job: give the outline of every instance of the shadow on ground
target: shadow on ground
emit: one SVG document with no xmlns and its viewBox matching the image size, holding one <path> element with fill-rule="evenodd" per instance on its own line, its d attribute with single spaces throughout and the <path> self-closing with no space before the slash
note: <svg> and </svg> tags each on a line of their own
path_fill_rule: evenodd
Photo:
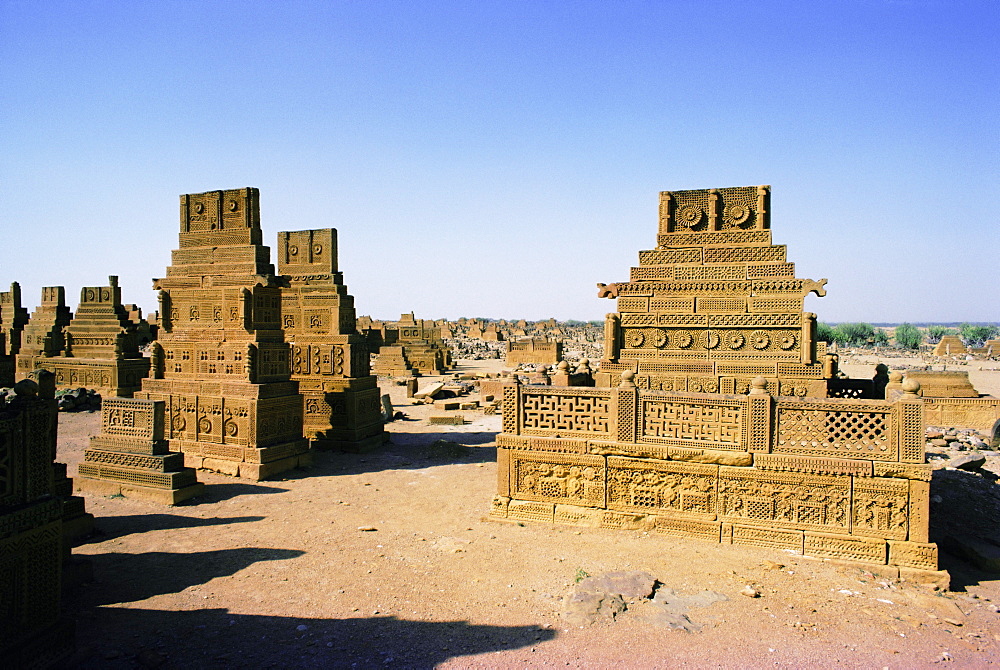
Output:
<svg viewBox="0 0 1000 670">
<path fill-rule="evenodd" d="M 410 621 L 392 616 L 343 619 L 299 618 L 234 614 L 225 609 L 206 609 L 180 612 L 141 609 L 99 608 L 78 620 L 78 652 L 69 667 L 80 669 L 154 667 L 163 669 L 220 667 L 233 668 L 369 668 L 380 667 L 431 668 L 454 657 L 524 648 L 556 637 L 554 631 L 537 626 L 498 626 L 472 625 L 463 621 L 441 622 Z M 523 663 L 527 664 L 531 654 L 526 648 Z M 490 665 L 488 657 L 480 663 Z"/>
<path fill-rule="evenodd" d="M 444 465 L 459 464 L 492 463 L 496 461 L 496 431 L 471 433 L 453 432 L 413 433 L 392 433 L 390 442 L 368 453 L 360 454 L 331 451 L 315 451 L 313 466 L 281 473 L 273 481 L 289 480 L 328 475 L 359 474 L 389 470 L 420 469 Z"/>
<path fill-rule="evenodd" d="M 994 474 L 941 469 L 934 471 L 931 486 L 930 541 L 939 545 L 939 567 L 951 573 L 951 590 L 966 591 L 968 587 L 986 581 L 1000 581 L 1000 488 Z"/>
<path fill-rule="evenodd" d="M 260 561 L 286 560 L 304 555 L 305 551 L 273 548 L 235 548 L 220 550 L 182 553 L 164 552 L 148 552 L 140 554 L 122 553 L 106 553 L 85 556 L 92 568 L 93 582 L 81 587 L 72 599 L 70 607 L 81 611 L 97 606 L 140 601 L 154 596 L 179 592 L 196 585 L 204 584 L 218 577 L 230 576 Z"/>
<path fill-rule="evenodd" d="M 152 513 L 139 515 L 105 516 L 96 519 L 96 528 L 94 534 L 80 541 L 79 545 L 98 543 L 136 533 L 159 530 L 168 530 L 193 527 L 211 526 L 253 522 L 264 520 L 264 516 L 219 517 L 203 518 L 169 514 Z"/>
</svg>

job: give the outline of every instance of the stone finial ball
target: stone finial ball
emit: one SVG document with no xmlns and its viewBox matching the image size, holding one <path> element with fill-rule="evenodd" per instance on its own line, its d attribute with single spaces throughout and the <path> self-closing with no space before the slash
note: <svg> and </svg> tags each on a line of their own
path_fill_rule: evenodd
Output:
<svg viewBox="0 0 1000 670">
<path fill-rule="evenodd" d="M 906 378 L 902 383 L 902 388 L 905 392 L 915 394 L 919 391 L 921 387 L 920 383 L 916 380 L 911 378 Z"/>
<path fill-rule="evenodd" d="M 36 396 L 39 391 L 39 385 L 33 380 L 27 378 L 16 383 L 13 388 L 15 392 L 18 396 Z"/>
<path fill-rule="evenodd" d="M 568 362 L 564 360 L 559 362 L 558 366 L 557 366 L 560 372 L 567 372 L 569 369 L 569 364 Z"/>
<path fill-rule="evenodd" d="M 536 366 L 535 371 L 537 373 L 545 373 L 546 371 L 546 366 L 540 364 Z"/>
<path fill-rule="evenodd" d="M 876 373 L 881 374 L 888 372 L 888 366 L 882 363 L 880 363 L 876 365 L 875 369 Z"/>
<path fill-rule="evenodd" d="M 626 370 L 621 373 L 621 380 L 624 382 L 633 382 L 635 377 L 635 372 L 630 370 Z"/>
<path fill-rule="evenodd" d="M 580 365 L 585 367 L 590 365 L 590 359 L 585 357 L 580 359 Z"/>
<path fill-rule="evenodd" d="M 762 376 L 756 376 L 750 383 L 750 394 L 759 394 L 766 393 L 767 380 Z"/>
<path fill-rule="evenodd" d="M 890 383 L 897 384 L 901 382 L 903 378 L 902 372 L 898 371 L 893 371 L 889 373 L 889 379 Z"/>
</svg>

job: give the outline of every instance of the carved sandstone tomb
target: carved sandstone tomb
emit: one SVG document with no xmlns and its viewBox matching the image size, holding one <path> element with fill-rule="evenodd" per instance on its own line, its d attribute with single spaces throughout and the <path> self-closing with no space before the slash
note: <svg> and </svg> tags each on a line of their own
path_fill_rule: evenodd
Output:
<svg viewBox="0 0 1000 670">
<path fill-rule="evenodd" d="M 562 359 L 563 351 L 563 341 L 542 336 L 517 339 L 508 341 L 506 356 L 506 364 L 513 365 L 525 363 L 532 364 L 555 365 Z"/>
<path fill-rule="evenodd" d="M 29 319 L 27 310 L 22 307 L 20 285 L 16 282 L 12 282 L 10 291 L 0 292 L 0 386 L 12 386 L 15 380 L 15 358 L 20 349 L 23 330 Z"/>
<path fill-rule="evenodd" d="M 50 667 L 66 658 L 73 650 L 73 623 L 60 614 L 60 597 L 64 552 L 62 521 L 63 515 L 63 500 L 55 494 L 54 457 L 56 446 L 57 414 L 56 402 L 53 398 L 54 386 L 50 383 L 44 398 L 34 380 L 23 380 L 15 385 L 16 398 L 0 407 L 0 632 L 0 658 L 6 668 Z"/>
<path fill-rule="evenodd" d="M 25 366 L 26 372 L 35 368 L 32 358 L 45 358 L 59 356 L 65 348 L 65 337 L 64 330 L 74 317 L 65 303 L 65 288 L 60 286 L 42 288 L 41 303 L 32 314 L 22 333 L 22 341 L 18 356 L 18 367 Z M 25 357 L 23 362 L 21 356 Z"/>
<path fill-rule="evenodd" d="M 180 196 L 180 248 L 172 252 L 172 263 L 165 278 L 153 280 L 160 297 L 160 329 L 157 341 L 151 345 L 152 371 L 135 397 L 165 402 L 165 434 L 171 450 L 184 453 L 185 465 L 258 480 L 312 461 L 303 432 L 303 400 L 296 383 L 290 379 L 290 348 L 281 329 L 281 293 L 267 247 L 262 244 L 258 189 L 245 188 Z"/>
<path fill-rule="evenodd" d="M 285 285 L 282 289 L 282 316 L 285 333 L 292 344 L 292 379 L 299 383 L 299 391 L 305 398 L 304 429 L 312 447 L 356 452 L 369 450 L 385 442 L 388 437 L 383 428 L 379 390 L 376 377 L 370 372 L 370 354 L 366 339 L 357 332 L 354 298 L 348 293 L 338 266 L 337 232 L 334 228 L 278 233 L 278 268 Z"/>
<path fill-rule="evenodd" d="M 84 462 L 79 465 L 79 476 L 76 482 L 77 489 L 97 495 L 120 495 L 172 505 L 197 495 L 203 491 L 205 485 L 198 482 L 195 469 L 184 467 L 184 454 L 170 452 L 164 436 L 164 402 L 144 399 L 110 398 L 103 401 L 102 408 L 102 430 L 100 435 L 92 437 L 89 448 L 85 450 Z"/>
<path fill-rule="evenodd" d="M 507 384 L 502 389 L 503 433 L 497 437 L 499 490 L 491 511 L 495 517 L 609 527 L 650 529 L 667 535 L 699 537 L 717 542 L 785 549 L 801 554 L 887 565 L 903 574 L 937 571 L 937 546 L 928 541 L 930 466 L 925 464 L 923 405 L 917 381 L 906 382 L 892 400 L 874 399 L 873 383 L 836 385 L 831 373 L 836 363 L 813 339 L 814 316 L 800 311 L 804 294 L 823 284 L 795 278 L 783 248 L 770 245 L 766 187 L 661 193 L 661 220 L 657 251 L 644 252 L 630 282 L 601 288 L 602 293 L 619 299 L 619 312 L 608 316 L 606 352 L 597 388 L 553 387 Z"/>
<path fill-rule="evenodd" d="M 62 328 L 63 350 L 55 355 L 40 354 L 19 356 L 17 375 L 19 380 L 35 369 L 46 369 L 54 372 L 57 387 L 83 387 L 95 389 L 104 396 L 118 396 L 129 397 L 140 388 L 141 380 L 148 374 L 150 363 L 139 351 L 135 325 L 128 318 L 128 314 L 121 302 L 121 291 L 116 276 L 109 276 L 109 286 L 82 288 L 78 310 Z M 56 304 L 54 310 L 46 313 L 41 325 L 46 333 L 58 326 L 48 320 L 52 317 L 59 318 L 63 313 Z M 50 342 L 55 343 L 60 338 L 51 336 Z M 42 348 L 46 344 L 43 335 Z"/>
<path fill-rule="evenodd" d="M 379 376 L 441 375 L 452 365 L 451 352 L 441 339 L 440 330 L 432 321 L 417 320 L 412 312 L 408 314 L 402 314 L 399 321 L 384 324 L 382 331 L 382 341 L 372 371 Z"/>
</svg>

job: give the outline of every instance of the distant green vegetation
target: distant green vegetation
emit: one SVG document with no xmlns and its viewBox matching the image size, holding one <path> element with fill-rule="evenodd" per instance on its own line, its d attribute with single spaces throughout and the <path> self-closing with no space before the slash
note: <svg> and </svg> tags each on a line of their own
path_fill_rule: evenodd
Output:
<svg viewBox="0 0 1000 670">
<path fill-rule="evenodd" d="M 829 343 L 835 342 L 838 346 L 884 346 L 889 344 L 889 338 L 885 331 L 874 327 L 870 324 L 861 322 L 857 323 L 844 323 L 833 325 L 820 322 L 817 326 L 817 339 Z"/>
<path fill-rule="evenodd" d="M 920 330 L 910 323 L 905 323 L 895 327 L 894 338 L 896 346 L 902 349 L 918 349 L 923 339 Z"/>
<path fill-rule="evenodd" d="M 939 325 L 930 325 L 927 329 L 929 343 L 934 344 L 940 341 L 945 336 L 954 335 L 957 333 L 954 329 Z"/>
<path fill-rule="evenodd" d="M 996 338 L 1000 328 L 993 326 L 974 325 L 967 323 L 963 323 L 958 328 L 959 335 L 963 341 L 967 346 L 980 347 L 984 346 L 986 340 Z"/>
<path fill-rule="evenodd" d="M 828 344 L 834 343 L 834 328 L 830 325 L 822 322 L 818 322 L 816 333 L 817 340 L 826 342 Z"/>
</svg>

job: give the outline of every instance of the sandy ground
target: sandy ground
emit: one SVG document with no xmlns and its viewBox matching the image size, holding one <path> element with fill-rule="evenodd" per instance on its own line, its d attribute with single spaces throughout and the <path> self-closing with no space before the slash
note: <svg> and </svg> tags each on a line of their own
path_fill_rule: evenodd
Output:
<svg viewBox="0 0 1000 670">
<path fill-rule="evenodd" d="M 893 581 L 859 568 L 769 550 L 727 546 L 638 532 L 496 522 L 485 519 L 495 488 L 495 438 L 500 418 L 467 411 L 465 426 L 430 426 L 431 407 L 404 406 L 404 388 L 382 382 L 408 419 L 391 423 L 392 444 L 371 455 L 319 453 L 314 466 L 275 481 L 256 483 L 201 472 L 207 494 L 187 504 L 170 508 L 123 498 L 87 497 L 87 509 L 96 516 L 100 533 L 73 551 L 92 565 L 94 580 L 69 592 L 64 607 L 78 622 L 76 668 L 385 668 L 664 667 L 925 667 L 947 662 L 954 667 L 980 667 L 1000 661 L 1000 575 L 981 572 L 945 553 L 941 563 L 953 573 L 953 592 L 944 593 Z M 641 606 L 590 626 L 570 626 L 562 616 L 563 600 L 580 576 L 644 570 L 683 597 L 714 591 L 726 600 L 687 608 L 688 630 L 673 629 Z M 932 523 L 939 533 L 968 519 L 971 505 L 979 509 L 978 523 L 1000 523 L 1000 486 L 977 475 L 953 471 L 933 485 L 944 501 L 932 507 Z M 99 429 L 99 413 L 61 414 L 59 454 L 74 476 L 89 436 Z M 456 450 L 431 447 L 439 438 L 467 445 Z M 761 594 L 756 599 L 739 594 L 749 584 Z"/>
</svg>

